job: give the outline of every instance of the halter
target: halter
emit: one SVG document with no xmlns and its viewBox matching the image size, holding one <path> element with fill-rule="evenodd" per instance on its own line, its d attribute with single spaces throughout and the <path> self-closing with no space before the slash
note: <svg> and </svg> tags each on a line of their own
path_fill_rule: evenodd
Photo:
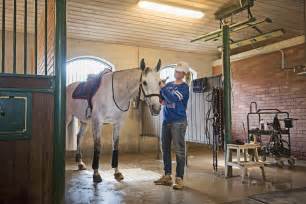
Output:
<svg viewBox="0 0 306 204">
<path fill-rule="evenodd" d="M 140 82 L 139 86 L 139 90 L 137 100 L 138 104 L 139 103 L 141 95 L 141 93 L 143 94 L 144 98 L 159 97 L 160 99 L 160 94 L 146 94 L 142 84 L 142 79 L 143 73 L 142 71 L 140 78 L 139 82 Z M 112 75 L 112 86 L 113 100 L 116 106 L 120 111 L 124 112 L 128 111 L 130 106 L 130 101 L 127 108 L 125 109 L 121 108 L 118 104 L 115 99 L 114 84 L 114 77 L 115 71 Z"/>
<path fill-rule="evenodd" d="M 141 74 L 140 80 L 139 91 L 138 96 L 138 100 L 140 100 L 141 94 L 142 93 L 144 97 L 144 98 L 159 97 L 160 99 L 160 94 L 146 94 L 142 84 L 142 72 Z"/>
</svg>

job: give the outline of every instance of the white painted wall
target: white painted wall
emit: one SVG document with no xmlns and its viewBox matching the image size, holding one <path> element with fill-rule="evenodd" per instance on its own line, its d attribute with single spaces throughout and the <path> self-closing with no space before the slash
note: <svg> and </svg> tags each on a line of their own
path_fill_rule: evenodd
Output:
<svg viewBox="0 0 306 204">
<path fill-rule="evenodd" d="M 163 65 L 173 64 L 179 61 L 186 61 L 192 68 L 198 72 L 198 77 L 212 75 L 212 69 L 211 69 L 213 61 L 218 57 L 184 52 L 179 52 L 159 49 L 147 48 L 115 44 L 110 44 L 102 42 L 98 42 L 73 39 L 68 39 L 67 52 L 67 56 L 68 60 L 80 56 L 94 56 L 102 58 L 110 62 L 115 65 L 115 70 L 119 70 L 138 67 L 138 64 L 143 57 L 149 67 L 154 67 L 160 57 Z M 129 115 L 121 132 L 120 145 L 120 152 L 136 152 L 140 149 L 145 149 L 146 151 L 155 150 L 157 146 L 156 144 L 157 140 L 154 138 L 146 138 L 145 141 L 140 144 L 141 138 L 139 138 L 140 132 L 140 116 L 138 110 L 133 110 L 133 109 L 128 112 Z M 102 140 L 103 152 L 111 152 L 111 134 L 112 130 L 111 126 L 104 126 L 102 133 Z M 83 147 L 86 153 L 88 151 L 92 152 L 92 145 L 91 130 L 89 130 L 85 137 Z"/>
<path fill-rule="evenodd" d="M 212 74 L 211 73 L 212 62 L 217 59 L 217 56 L 213 56 L 189 53 L 185 52 L 179 52 L 160 49 L 147 48 L 115 44 L 110 44 L 101 42 L 87 41 L 75 39 L 68 39 L 68 43 L 67 50 L 68 54 L 67 58 L 69 59 L 80 56 L 89 55 L 96 56 L 105 59 L 115 65 L 116 70 L 138 67 L 138 64 L 141 58 L 145 58 L 148 66 L 155 66 L 159 58 L 162 60 L 162 64 L 165 65 L 177 63 L 179 61 L 185 61 L 189 63 L 189 65 L 199 73 L 199 77 L 204 76 Z"/>
<path fill-rule="evenodd" d="M 212 75 L 212 69 L 211 69 L 213 61 L 218 57 L 184 52 L 179 52 L 159 49 L 147 48 L 126 45 L 112 44 L 101 42 L 88 41 L 76 39 L 68 39 L 67 50 L 67 60 L 81 56 L 94 56 L 102 58 L 110 62 L 115 65 L 115 70 L 120 70 L 137 67 L 140 60 L 144 58 L 148 66 L 154 67 L 160 57 L 163 65 L 173 64 L 179 61 L 186 61 L 192 68 L 198 72 L 198 77 Z M 128 113 L 128 117 L 123 128 L 122 127 L 120 142 L 120 152 L 136 152 L 140 149 L 145 149 L 146 151 L 155 150 L 157 145 L 156 144 L 157 140 L 153 138 L 146 138 L 144 143 L 139 137 L 140 133 L 140 116 L 138 110 L 131 109 Z M 111 152 L 111 137 L 112 129 L 110 125 L 108 125 L 103 128 L 102 135 L 102 140 L 103 152 Z M 89 130 L 85 137 L 83 147 L 86 153 L 88 151 L 92 152 L 92 145 L 91 130 Z"/>
<path fill-rule="evenodd" d="M 211 69 L 213 61 L 217 59 L 217 57 L 191 53 L 140 47 L 106 43 L 73 39 L 68 39 L 67 46 L 67 60 L 80 56 L 95 56 L 105 59 L 115 65 L 116 70 L 119 70 L 138 67 L 139 62 L 143 57 L 149 67 L 154 67 L 159 59 L 161 59 L 163 65 L 173 64 L 179 61 L 185 61 L 189 63 L 192 68 L 198 72 L 198 77 L 212 75 L 212 69 Z M 156 139 L 146 138 L 144 144 L 140 145 L 139 141 L 143 141 L 139 139 L 140 129 L 140 116 L 138 110 L 131 110 L 128 114 L 128 118 L 121 132 L 120 148 L 121 152 L 133 152 L 138 151 L 139 148 L 147 150 L 151 150 L 156 149 Z M 17 33 L 17 73 L 23 73 L 23 33 Z M 12 72 L 12 44 L 13 46 L 12 32 L 7 32 L 6 37 L 6 65 L 7 71 Z M 110 125 L 103 128 L 103 137 L 102 141 L 103 145 L 103 152 L 110 152 L 111 148 L 111 135 L 112 129 Z M 28 45 L 28 68 L 29 72 L 33 71 L 34 58 L 33 54 L 34 48 L 34 43 L 33 36 L 29 34 Z M 92 151 L 92 147 L 91 130 L 89 130 L 84 141 L 83 148 Z"/>
</svg>

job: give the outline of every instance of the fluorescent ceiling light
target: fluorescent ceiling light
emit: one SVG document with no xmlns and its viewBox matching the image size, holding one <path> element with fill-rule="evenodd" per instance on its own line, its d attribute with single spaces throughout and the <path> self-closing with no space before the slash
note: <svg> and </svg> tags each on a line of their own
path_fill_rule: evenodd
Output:
<svg viewBox="0 0 306 204">
<path fill-rule="evenodd" d="M 203 17 L 204 17 L 204 13 L 202 11 L 198 11 L 190 9 L 180 7 L 172 6 L 165 4 L 149 1 L 144 0 L 140 0 L 138 4 L 140 8 L 148 9 L 153 10 L 159 12 L 165 13 L 177 16 L 187 17 L 199 19 Z"/>
</svg>

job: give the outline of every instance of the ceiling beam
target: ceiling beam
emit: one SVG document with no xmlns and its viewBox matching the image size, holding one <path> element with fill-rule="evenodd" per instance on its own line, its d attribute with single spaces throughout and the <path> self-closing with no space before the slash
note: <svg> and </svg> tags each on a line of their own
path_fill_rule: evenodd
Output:
<svg viewBox="0 0 306 204">
<path fill-rule="evenodd" d="M 305 39 L 304 35 L 296 37 L 290 39 L 279 42 L 265 46 L 264 46 L 260 48 L 254 49 L 231 56 L 231 62 L 242 60 L 248 58 L 259 55 L 271 53 L 277 51 L 291 47 L 293 47 L 305 43 Z M 213 62 L 213 66 L 218 66 L 222 64 L 222 60 L 220 59 L 217 60 Z"/>
</svg>

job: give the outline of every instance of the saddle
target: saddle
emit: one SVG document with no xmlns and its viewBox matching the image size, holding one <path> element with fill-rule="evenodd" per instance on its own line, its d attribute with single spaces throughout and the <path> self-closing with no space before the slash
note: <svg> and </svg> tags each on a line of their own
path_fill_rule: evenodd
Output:
<svg viewBox="0 0 306 204">
<path fill-rule="evenodd" d="M 80 83 L 73 92 L 72 94 L 72 98 L 75 99 L 80 99 L 87 100 L 88 102 L 88 108 L 90 108 L 91 112 L 93 108 L 92 99 L 95 94 L 100 86 L 103 76 L 107 73 L 112 72 L 111 70 L 107 69 L 105 69 L 105 70 L 95 75 L 88 75 L 87 81 L 83 82 Z"/>
</svg>

